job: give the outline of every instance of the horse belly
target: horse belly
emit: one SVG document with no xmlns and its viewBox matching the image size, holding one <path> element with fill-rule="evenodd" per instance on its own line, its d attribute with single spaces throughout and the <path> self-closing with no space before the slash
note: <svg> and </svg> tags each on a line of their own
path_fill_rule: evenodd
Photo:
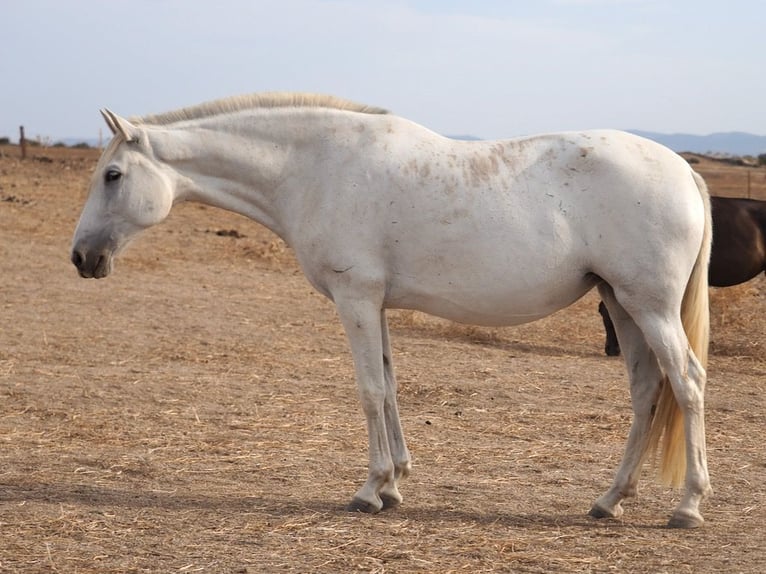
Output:
<svg viewBox="0 0 766 574">
<path fill-rule="evenodd" d="M 386 307 L 413 309 L 461 323 L 490 326 L 506 326 L 522 324 L 538 320 L 572 304 L 586 293 L 597 283 L 598 279 L 576 267 L 564 266 L 528 274 L 519 268 L 512 269 L 493 267 L 478 268 L 469 265 L 464 267 L 457 266 L 434 273 L 424 273 L 425 268 L 413 273 L 400 273 L 390 282 L 385 303 Z"/>
</svg>

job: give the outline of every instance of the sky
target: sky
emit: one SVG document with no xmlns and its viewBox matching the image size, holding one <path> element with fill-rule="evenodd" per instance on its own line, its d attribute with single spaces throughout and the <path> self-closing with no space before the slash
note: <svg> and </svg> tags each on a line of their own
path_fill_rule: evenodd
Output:
<svg viewBox="0 0 766 574">
<path fill-rule="evenodd" d="M 161 112 L 234 94 L 281 90 L 327 93 L 383 107 L 446 135 L 469 135 L 489 139 L 565 130 L 611 128 L 698 134 L 737 131 L 766 135 L 766 2 L 755 0 L 389 0 L 0 0 L 0 135 L 16 140 L 22 123 L 28 136 L 52 141 L 70 137 L 95 138 L 107 131 L 98 110 L 105 106 L 124 116 Z"/>
</svg>

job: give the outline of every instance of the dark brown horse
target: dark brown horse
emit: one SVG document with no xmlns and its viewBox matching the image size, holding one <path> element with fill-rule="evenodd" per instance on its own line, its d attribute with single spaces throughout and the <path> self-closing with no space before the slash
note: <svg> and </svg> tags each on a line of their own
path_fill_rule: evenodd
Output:
<svg viewBox="0 0 766 574">
<path fill-rule="evenodd" d="M 711 197 L 713 224 L 713 241 L 709 272 L 709 286 L 726 287 L 743 283 L 766 271 L 766 201 L 735 198 Z M 605 353 L 610 356 L 620 355 L 620 348 L 612 321 L 603 302 L 598 307 L 604 323 L 606 334 Z"/>
</svg>

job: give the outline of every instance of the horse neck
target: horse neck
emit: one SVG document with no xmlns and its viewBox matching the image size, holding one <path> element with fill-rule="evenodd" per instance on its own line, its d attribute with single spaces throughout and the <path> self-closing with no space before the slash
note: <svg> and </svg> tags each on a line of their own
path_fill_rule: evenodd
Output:
<svg viewBox="0 0 766 574">
<path fill-rule="evenodd" d="M 240 126 L 223 124 L 218 126 L 209 121 L 151 130 L 152 146 L 158 159 L 170 167 L 179 175 L 176 201 L 193 201 L 221 208 L 241 214 L 263 224 L 281 237 L 285 237 L 281 206 L 285 198 L 281 189 L 288 161 L 295 143 L 289 140 L 284 130 L 244 129 Z"/>
</svg>

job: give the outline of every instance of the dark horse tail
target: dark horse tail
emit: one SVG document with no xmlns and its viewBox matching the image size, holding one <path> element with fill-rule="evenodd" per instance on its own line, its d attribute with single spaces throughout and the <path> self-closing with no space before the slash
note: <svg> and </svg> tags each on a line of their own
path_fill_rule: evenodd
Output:
<svg viewBox="0 0 766 574">
<path fill-rule="evenodd" d="M 691 350 L 705 369 L 707 365 L 709 337 L 709 313 L 708 268 L 711 250 L 712 236 L 712 222 L 710 200 L 706 184 L 700 175 L 691 171 L 704 204 L 705 216 L 705 224 L 702 242 L 682 300 L 681 318 Z M 648 456 L 655 459 L 661 443 L 662 455 L 659 466 L 659 476 L 663 483 L 677 487 L 682 485 L 686 470 L 686 452 L 683 414 L 678 404 L 667 376 L 661 383 L 660 394 L 649 434 L 649 447 L 646 452 Z"/>
</svg>

